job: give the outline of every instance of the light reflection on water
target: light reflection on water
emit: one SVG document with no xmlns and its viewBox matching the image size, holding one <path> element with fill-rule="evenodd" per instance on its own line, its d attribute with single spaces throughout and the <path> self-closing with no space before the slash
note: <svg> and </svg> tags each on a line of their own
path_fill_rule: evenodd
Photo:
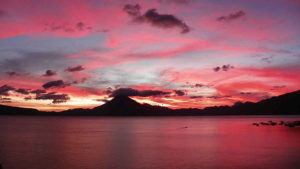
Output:
<svg viewBox="0 0 300 169">
<path fill-rule="evenodd" d="M 114 169 L 145 169 L 149 168 L 158 169 L 194 169 L 261 169 L 269 168 L 276 169 L 298 169 L 300 165 L 300 127 L 292 128 L 281 126 L 268 126 L 256 127 L 251 123 L 261 121 L 300 120 L 300 116 L 229 116 L 207 117 L 36 117 L 14 116 L 0 116 L 0 161 L 5 169 Z"/>
</svg>

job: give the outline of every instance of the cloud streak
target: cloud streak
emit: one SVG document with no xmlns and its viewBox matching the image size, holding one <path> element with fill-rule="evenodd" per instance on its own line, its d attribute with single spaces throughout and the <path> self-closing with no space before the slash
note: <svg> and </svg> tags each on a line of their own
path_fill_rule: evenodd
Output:
<svg viewBox="0 0 300 169">
<path fill-rule="evenodd" d="M 225 16 L 221 16 L 217 18 L 217 21 L 224 22 L 228 22 L 239 19 L 240 18 L 245 16 L 247 14 L 243 11 L 241 10 L 233 13 L 229 13 L 231 14 Z"/>
<path fill-rule="evenodd" d="M 30 89 L 26 89 L 20 88 L 16 90 L 15 91 L 15 92 L 25 95 L 31 94 L 30 93 Z"/>
<path fill-rule="evenodd" d="M 7 75 L 11 77 L 16 76 L 17 76 L 19 75 L 15 72 L 10 71 L 5 73 L 7 74 Z"/>
<path fill-rule="evenodd" d="M 63 103 L 68 101 L 69 99 L 70 101 L 70 97 L 66 94 L 58 94 L 55 92 L 51 92 L 49 93 L 37 95 L 35 99 L 38 100 L 52 100 L 52 103 L 55 104 Z"/>
<path fill-rule="evenodd" d="M 51 70 L 47 70 L 45 73 L 45 74 L 42 75 L 44 76 L 52 76 L 56 75 L 56 71 Z"/>
<path fill-rule="evenodd" d="M 66 69 L 64 70 L 68 72 L 73 72 L 80 71 L 84 70 L 84 67 L 81 65 L 77 65 L 79 66 L 69 67 Z"/>
<path fill-rule="evenodd" d="M 47 91 L 45 90 L 39 89 L 37 89 L 30 92 L 33 94 L 39 95 L 42 94 L 47 93 Z"/>
<path fill-rule="evenodd" d="M 184 96 L 185 94 L 185 92 L 181 90 L 174 90 L 175 94 L 179 96 Z"/>
<path fill-rule="evenodd" d="M 235 69 L 233 68 L 235 67 L 229 64 L 221 66 L 218 66 L 213 68 L 214 71 L 217 72 L 222 71 L 220 70 L 224 71 L 227 71 L 231 69 Z"/>
<path fill-rule="evenodd" d="M 57 80 L 55 81 L 51 81 L 44 84 L 41 86 L 45 89 L 56 88 L 64 88 L 71 85 L 70 83 L 67 83 L 62 80 Z"/>
<path fill-rule="evenodd" d="M 110 94 L 110 97 L 123 96 L 138 96 L 142 97 L 157 96 L 167 95 L 171 93 L 170 92 L 166 92 L 157 90 L 138 90 L 130 88 L 120 88 L 114 91 Z"/>
<path fill-rule="evenodd" d="M 1 97 L 0 98 L 0 103 L 12 103 L 11 98 Z"/>
<path fill-rule="evenodd" d="M 45 24 L 45 26 L 44 30 L 47 31 L 54 31 L 52 32 L 58 31 L 62 31 L 68 33 L 72 33 L 78 31 L 76 32 L 85 31 L 91 31 L 93 28 L 91 26 L 87 26 L 85 22 L 80 21 L 75 24 L 69 25 L 71 24 L 62 23 L 64 24 L 59 24 L 55 23 Z"/>
</svg>

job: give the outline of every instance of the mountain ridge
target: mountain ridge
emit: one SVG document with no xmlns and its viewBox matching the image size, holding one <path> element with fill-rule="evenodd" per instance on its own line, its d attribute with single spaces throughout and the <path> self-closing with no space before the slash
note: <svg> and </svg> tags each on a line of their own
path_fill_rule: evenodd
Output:
<svg viewBox="0 0 300 169">
<path fill-rule="evenodd" d="M 232 106 L 221 106 L 207 107 L 203 109 L 192 108 L 172 109 L 165 107 L 158 106 L 154 106 L 147 104 L 141 104 L 130 98 L 126 96 L 117 96 L 103 105 L 95 107 L 91 109 L 71 109 L 59 112 L 47 112 L 41 111 L 34 109 L 29 108 L 11 107 L 13 106 L 0 105 L 0 115 L 86 115 L 109 116 L 189 116 L 212 115 L 275 115 L 296 114 L 300 114 L 300 90 L 296 91 L 277 96 L 254 103 L 252 102 L 238 103 Z"/>
</svg>

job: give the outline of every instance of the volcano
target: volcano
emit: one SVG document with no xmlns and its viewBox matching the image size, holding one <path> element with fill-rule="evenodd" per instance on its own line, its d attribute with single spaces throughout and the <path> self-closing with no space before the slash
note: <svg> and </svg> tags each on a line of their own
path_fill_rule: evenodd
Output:
<svg viewBox="0 0 300 169">
<path fill-rule="evenodd" d="M 110 115 L 114 116 L 115 115 L 117 116 L 130 115 L 134 116 L 139 115 L 158 115 L 162 114 L 171 113 L 172 111 L 173 110 L 165 107 L 158 106 L 154 106 L 147 104 L 141 104 L 130 98 L 126 96 L 116 96 L 110 101 L 109 101 L 103 105 L 93 108 L 92 110 L 95 114 Z"/>
</svg>

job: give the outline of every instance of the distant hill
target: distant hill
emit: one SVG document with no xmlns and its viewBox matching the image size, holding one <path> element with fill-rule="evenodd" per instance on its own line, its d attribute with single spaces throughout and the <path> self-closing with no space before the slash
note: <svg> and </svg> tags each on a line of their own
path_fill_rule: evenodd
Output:
<svg viewBox="0 0 300 169">
<path fill-rule="evenodd" d="M 300 89 L 299 91 L 293 92 L 278 96 L 255 103 L 251 102 L 241 103 L 237 103 L 232 106 L 222 106 L 208 107 L 204 109 L 193 109 L 189 108 L 183 109 L 172 109 L 165 107 L 158 106 L 154 106 L 147 104 L 141 104 L 130 98 L 125 96 L 117 96 L 110 101 L 100 106 L 96 107 L 92 109 L 72 109 L 60 112 L 42 112 L 35 109 L 31 109 L 14 107 L 0 105 L 0 114 L 21 115 L 88 115 L 111 116 L 184 116 L 213 115 L 287 115 L 300 114 Z"/>
<path fill-rule="evenodd" d="M 222 106 L 208 107 L 204 109 L 181 109 L 176 111 L 185 112 L 190 112 L 191 114 L 195 114 L 216 115 L 275 115 L 300 114 L 300 90 L 293 92 L 289 93 L 263 100 L 256 103 L 251 102 L 247 102 L 243 103 L 239 102 L 232 106 Z"/>
<path fill-rule="evenodd" d="M 26 115 L 27 114 L 37 114 L 41 113 L 41 112 L 35 109 L 28 108 L 12 107 L 13 106 L 0 105 L 0 115 L 3 114 L 17 115 L 22 114 Z"/>
</svg>

